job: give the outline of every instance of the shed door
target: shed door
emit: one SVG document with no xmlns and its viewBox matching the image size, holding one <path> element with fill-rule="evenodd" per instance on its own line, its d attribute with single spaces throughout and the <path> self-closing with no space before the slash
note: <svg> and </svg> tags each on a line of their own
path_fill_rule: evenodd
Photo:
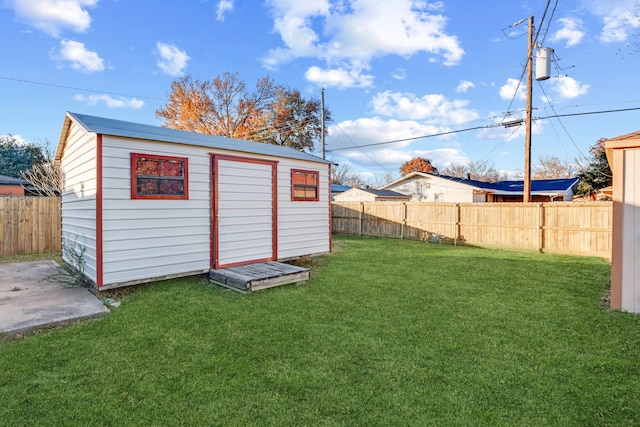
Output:
<svg viewBox="0 0 640 427">
<path fill-rule="evenodd" d="M 219 268 L 277 259 L 277 162 L 232 156 L 214 155 L 212 161 L 213 184 L 212 188 L 213 214 L 213 251 L 213 268 Z"/>
</svg>

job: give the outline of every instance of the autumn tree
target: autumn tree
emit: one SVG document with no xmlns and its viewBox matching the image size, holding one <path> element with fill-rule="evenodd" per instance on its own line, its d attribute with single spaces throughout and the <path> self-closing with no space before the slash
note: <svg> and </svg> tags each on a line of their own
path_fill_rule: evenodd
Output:
<svg viewBox="0 0 640 427">
<path fill-rule="evenodd" d="M 268 76 L 257 80 L 254 88 L 250 89 L 237 73 L 226 72 L 210 81 L 193 80 L 189 75 L 173 81 L 167 102 L 164 107 L 156 111 L 156 116 L 164 120 L 163 126 L 178 129 L 287 146 L 301 150 L 313 147 L 314 140 L 320 139 L 322 114 L 319 101 L 315 99 L 304 99 L 299 91 L 275 84 Z M 330 112 L 325 108 L 325 121 L 330 121 Z"/>
<path fill-rule="evenodd" d="M 506 173 L 497 171 L 491 163 L 487 162 L 480 162 L 472 161 L 466 164 L 452 164 L 444 169 L 440 170 L 441 174 L 458 178 L 469 179 L 486 182 L 495 182 L 505 180 L 508 178 Z"/>
<path fill-rule="evenodd" d="M 538 164 L 534 165 L 533 170 L 534 171 L 533 178 L 536 179 L 544 179 L 567 178 L 575 176 L 578 171 L 576 164 L 568 161 L 564 161 L 555 156 L 544 155 L 538 159 Z"/>
<path fill-rule="evenodd" d="M 612 175 L 604 147 L 604 139 L 600 139 L 589 149 L 592 156 L 589 165 L 583 167 L 578 175 L 579 181 L 578 183 L 577 194 L 589 194 L 595 191 L 608 186 L 612 185 Z"/>
<path fill-rule="evenodd" d="M 429 159 L 420 157 L 415 158 L 405 162 L 401 165 L 400 170 L 401 175 L 406 175 L 412 172 L 437 173 L 437 169 L 434 167 Z"/>
<path fill-rule="evenodd" d="M 274 93 L 274 99 L 269 105 L 268 111 L 262 115 L 263 120 L 262 129 L 252 135 L 252 139 L 263 142 L 286 146 L 300 150 L 307 148 L 313 148 L 313 141 L 320 139 L 322 130 L 321 123 L 321 105 L 318 99 L 305 100 L 297 89 L 290 89 L 283 86 L 276 86 Z M 325 122 L 329 122 L 331 118 L 329 111 L 325 109 Z"/>
</svg>

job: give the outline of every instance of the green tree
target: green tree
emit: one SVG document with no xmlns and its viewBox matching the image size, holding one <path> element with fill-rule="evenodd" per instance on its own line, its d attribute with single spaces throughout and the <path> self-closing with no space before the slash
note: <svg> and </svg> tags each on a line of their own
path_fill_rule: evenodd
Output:
<svg viewBox="0 0 640 427">
<path fill-rule="evenodd" d="M 592 156 L 589 165 L 583 168 L 578 175 L 579 180 L 577 188 L 577 193 L 582 195 L 589 194 L 602 188 L 612 185 L 612 175 L 604 147 L 604 139 L 600 139 L 589 149 Z"/>
<path fill-rule="evenodd" d="M 46 162 L 47 159 L 42 147 L 33 143 L 21 141 L 11 135 L 0 135 L 0 174 L 16 178 L 20 178 L 22 173 L 29 171 L 35 166 Z"/>
</svg>

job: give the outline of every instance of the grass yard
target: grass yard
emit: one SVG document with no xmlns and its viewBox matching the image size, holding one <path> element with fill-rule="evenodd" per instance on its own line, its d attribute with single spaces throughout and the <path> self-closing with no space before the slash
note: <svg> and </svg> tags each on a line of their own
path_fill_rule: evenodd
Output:
<svg viewBox="0 0 640 427">
<path fill-rule="evenodd" d="M 244 296 L 212 286 L 199 278 L 179 279 L 139 287 L 121 295 L 122 306 L 105 318 L 33 335 L 21 341 L 0 343 L 0 419 L 3 426 L 48 425 L 214 425 L 235 426 L 522 425 L 531 426 L 640 425 L 640 316 L 611 312 L 601 306 L 611 268 L 605 260 L 438 245 L 388 239 L 336 238 L 334 254 L 320 259 L 307 285 L 283 287 Z"/>
</svg>

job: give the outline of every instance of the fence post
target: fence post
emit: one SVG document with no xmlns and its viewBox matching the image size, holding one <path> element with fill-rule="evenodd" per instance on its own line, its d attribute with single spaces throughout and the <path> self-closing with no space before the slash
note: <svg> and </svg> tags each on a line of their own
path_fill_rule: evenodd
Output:
<svg viewBox="0 0 640 427">
<path fill-rule="evenodd" d="M 454 206 L 454 246 L 457 246 L 457 238 L 459 235 L 459 203 L 455 203 Z"/>
<path fill-rule="evenodd" d="M 544 249 L 543 247 L 544 243 L 544 237 L 543 233 L 544 227 L 544 208 L 543 203 L 538 203 L 538 231 L 537 235 L 538 239 L 538 251 L 542 253 Z"/>
<path fill-rule="evenodd" d="M 362 224 L 364 207 L 364 203 L 362 202 L 361 201 L 360 206 L 358 221 L 358 236 L 362 236 Z"/>
<path fill-rule="evenodd" d="M 404 239 L 404 230 L 406 222 L 406 202 L 402 202 L 401 207 L 401 234 L 400 236 L 401 240 Z"/>
</svg>

